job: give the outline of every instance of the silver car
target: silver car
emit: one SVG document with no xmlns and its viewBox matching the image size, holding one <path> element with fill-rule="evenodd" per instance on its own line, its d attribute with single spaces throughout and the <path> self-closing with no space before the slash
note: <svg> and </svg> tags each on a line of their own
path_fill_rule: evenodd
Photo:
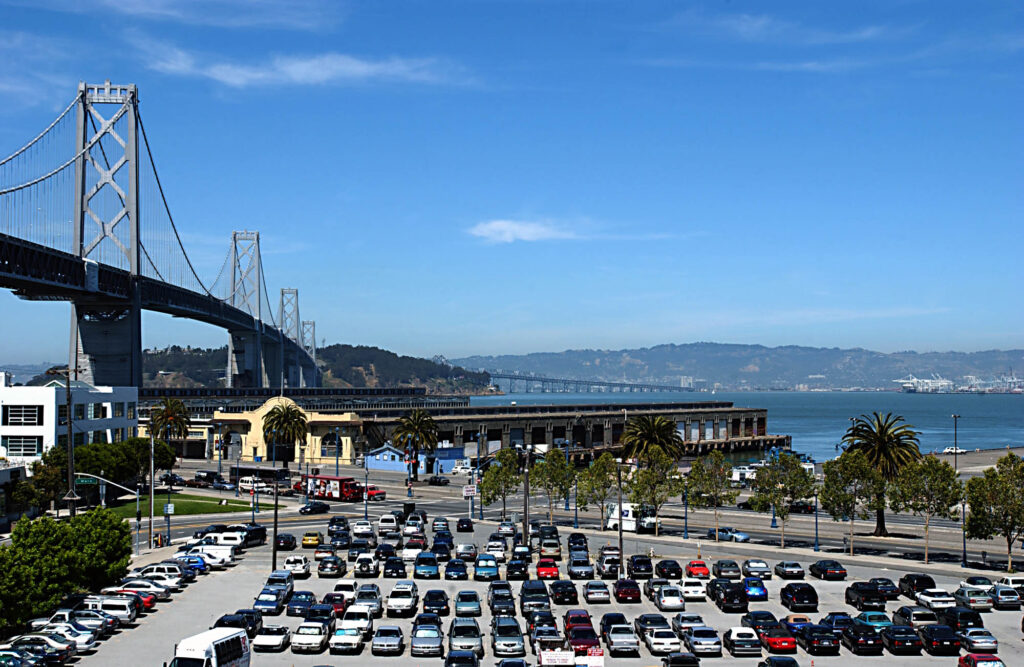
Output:
<svg viewBox="0 0 1024 667">
<path fill-rule="evenodd" d="M 370 609 L 371 613 L 374 617 L 381 617 L 383 610 L 383 606 L 381 593 L 378 584 L 365 584 L 360 586 L 356 593 L 353 604 L 364 605 Z"/>
<path fill-rule="evenodd" d="M 768 580 L 772 578 L 772 571 L 766 562 L 760 559 L 749 559 L 744 561 L 742 568 L 744 576 L 749 577 L 757 577 L 763 580 Z"/>
<path fill-rule="evenodd" d="M 526 651 L 521 629 L 516 619 L 509 617 L 495 617 L 491 632 L 492 638 L 492 651 L 495 656 L 511 656 L 516 657 L 525 656 Z"/>
<path fill-rule="evenodd" d="M 708 655 L 721 656 L 722 652 L 722 643 L 717 631 L 713 628 L 705 626 L 701 627 L 691 627 L 687 629 L 683 637 L 683 641 L 687 649 L 692 653 L 696 655 Z"/>
<path fill-rule="evenodd" d="M 570 579 L 593 579 L 594 575 L 594 569 L 588 559 L 584 558 L 572 558 L 569 563 L 568 572 Z"/>
<path fill-rule="evenodd" d="M 674 615 L 671 621 L 672 628 L 681 639 L 684 639 L 685 634 L 690 628 L 705 627 L 706 625 L 701 615 L 694 613 L 681 612 Z"/>
<path fill-rule="evenodd" d="M 610 602 L 610 592 L 607 585 L 601 581 L 588 581 L 583 588 L 583 596 L 588 603 L 603 602 Z"/>
<path fill-rule="evenodd" d="M 439 627 L 432 625 L 419 625 L 413 630 L 410 641 L 410 651 L 412 656 L 442 656 L 444 651 L 443 646 L 443 633 Z"/>
<path fill-rule="evenodd" d="M 448 638 L 448 644 L 449 652 L 462 650 L 475 652 L 478 657 L 483 657 L 484 651 L 482 634 L 479 626 L 475 619 L 459 617 L 453 619 L 449 627 Z"/>
<path fill-rule="evenodd" d="M 986 590 L 978 587 L 970 586 L 961 586 L 954 592 L 953 596 L 958 605 L 978 611 L 987 611 L 992 609 L 993 605 L 993 600 Z"/>
<path fill-rule="evenodd" d="M 964 650 L 970 652 L 993 653 L 998 652 L 998 641 L 989 630 L 982 628 L 967 628 L 956 634 Z"/>
<path fill-rule="evenodd" d="M 622 624 L 612 625 L 608 630 L 605 638 L 608 652 L 613 655 L 621 653 L 629 653 L 639 655 L 640 649 L 640 645 L 639 640 L 636 635 L 631 626 Z"/>
<path fill-rule="evenodd" d="M 404 651 L 404 637 L 401 628 L 397 626 L 387 625 L 378 627 L 371 641 L 371 651 L 372 655 L 385 654 L 401 655 Z"/>
</svg>

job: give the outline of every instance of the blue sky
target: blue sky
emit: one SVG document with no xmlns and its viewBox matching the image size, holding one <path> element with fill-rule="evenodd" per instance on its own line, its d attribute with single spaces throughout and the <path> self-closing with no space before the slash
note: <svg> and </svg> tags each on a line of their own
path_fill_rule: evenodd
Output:
<svg viewBox="0 0 1024 667">
<path fill-rule="evenodd" d="M 426 356 L 645 346 L 667 342 L 709 341 L 929 350 L 1024 347 L 1022 281 L 1024 9 L 1008 2 L 390 2 L 101 0 L 0 2 L 0 153 L 7 155 L 41 130 L 72 97 L 78 80 L 138 83 L 142 114 L 178 227 L 202 275 L 212 277 L 221 266 L 233 228 L 261 230 L 268 288 L 299 287 L 303 319 L 316 319 L 319 338 Z M 23 303 L 5 291 L 0 298 L 0 362 L 60 360 L 66 355 L 67 305 Z M 224 332 L 199 324 L 146 315 L 145 345 L 223 345 Z"/>
</svg>

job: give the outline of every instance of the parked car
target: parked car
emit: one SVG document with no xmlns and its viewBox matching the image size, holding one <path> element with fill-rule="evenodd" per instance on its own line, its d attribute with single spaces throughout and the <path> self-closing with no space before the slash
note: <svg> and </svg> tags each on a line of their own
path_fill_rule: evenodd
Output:
<svg viewBox="0 0 1024 667">
<path fill-rule="evenodd" d="M 685 573 L 687 577 L 706 579 L 710 577 L 710 572 L 706 564 L 703 560 L 690 560 L 685 567 Z"/>
<path fill-rule="evenodd" d="M 859 610 L 884 610 L 886 605 L 886 601 L 885 597 L 875 584 L 868 582 L 853 582 L 846 588 L 845 595 L 845 602 Z"/>
<path fill-rule="evenodd" d="M 805 575 L 804 569 L 798 562 L 792 561 L 780 561 L 775 565 L 774 570 L 775 574 L 781 578 L 788 579 L 803 579 Z"/>
<path fill-rule="evenodd" d="M 912 627 L 902 625 L 890 625 L 880 630 L 879 635 L 883 645 L 891 654 L 919 654 L 923 646 L 920 638 Z"/>
<path fill-rule="evenodd" d="M 428 485 L 433 486 L 447 486 L 450 484 L 450 480 L 446 477 L 438 475 L 432 475 L 428 480 Z"/>
<path fill-rule="evenodd" d="M 761 656 L 762 648 L 760 640 L 755 632 L 751 629 L 737 626 L 730 628 L 723 634 L 722 639 L 723 647 L 727 650 L 735 657 L 746 655 Z"/>
<path fill-rule="evenodd" d="M 735 560 L 727 559 L 720 559 L 713 564 L 712 569 L 712 573 L 714 577 L 718 578 L 739 580 L 743 575 L 739 565 Z"/>
<path fill-rule="evenodd" d="M 936 624 L 923 626 L 918 630 L 918 634 L 922 641 L 924 650 L 931 655 L 957 655 L 960 650 L 960 639 L 949 626 Z"/>
<path fill-rule="evenodd" d="M 923 590 L 935 588 L 936 584 L 933 578 L 929 575 L 918 573 L 909 573 L 901 577 L 898 583 L 900 593 L 904 596 L 912 600 L 916 600 L 917 594 Z"/>
<path fill-rule="evenodd" d="M 289 646 L 291 638 L 291 631 L 288 627 L 280 625 L 265 626 L 258 631 L 251 644 L 253 651 L 283 651 Z"/>
<path fill-rule="evenodd" d="M 866 653 L 876 653 L 880 655 L 883 651 L 884 647 L 881 639 L 876 629 L 868 625 L 858 624 L 854 624 L 845 628 L 840 642 L 855 655 L 860 655 Z"/>
<path fill-rule="evenodd" d="M 772 577 L 772 571 L 766 561 L 759 559 L 748 559 L 744 561 L 742 568 L 743 575 L 747 577 L 757 577 L 763 580 L 770 580 Z"/>
<path fill-rule="evenodd" d="M 400 655 L 404 652 L 405 644 L 403 631 L 399 626 L 385 625 L 377 628 L 371 641 L 371 655 Z"/>
<path fill-rule="evenodd" d="M 826 580 L 844 580 L 847 575 L 847 569 L 837 561 L 830 559 L 824 559 L 815 562 L 810 566 L 809 571 L 811 575 L 819 579 Z"/>
<path fill-rule="evenodd" d="M 683 570 L 681 565 L 675 559 L 666 559 L 658 562 L 655 568 L 655 576 L 668 579 L 679 579 L 683 577 Z"/>
<path fill-rule="evenodd" d="M 813 586 L 807 583 L 799 582 L 794 582 L 783 587 L 780 592 L 780 601 L 782 605 L 791 611 L 796 611 L 801 609 L 813 611 L 817 610 L 819 600 L 817 593 Z"/>
<path fill-rule="evenodd" d="M 696 655 L 700 655 L 721 656 L 723 648 L 721 639 L 718 633 L 714 628 L 707 626 L 688 627 L 683 636 L 683 642 L 687 650 Z"/>
</svg>

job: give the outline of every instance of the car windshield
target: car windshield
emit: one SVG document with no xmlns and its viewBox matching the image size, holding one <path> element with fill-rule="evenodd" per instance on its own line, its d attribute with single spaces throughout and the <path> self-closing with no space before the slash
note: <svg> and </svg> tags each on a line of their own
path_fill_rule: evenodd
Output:
<svg viewBox="0 0 1024 667">
<path fill-rule="evenodd" d="M 457 598 L 457 602 L 477 602 L 478 600 L 477 594 L 474 592 L 459 592 Z"/>
<path fill-rule="evenodd" d="M 279 636 L 284 635 L 288 633 L 288 628 L 283 626 L 266 626 L 260 630 L 259 634 L 264 635 L 268 635 Z"/>
<path fill-rule="evenodd" d="M 456 625 L 452 630 L 452 636 L 459 637 L 468 637 L 475 638 L 480 636 L 480 633 L 476 626 L 467 624 L 465 625 Z"/>
<path fill-rule="evenodd" d="M 415 629 L 413 636 L 417 638 L 436 638 L 440 637 L 440 633 L 437 628 L 430 626 L 423 626 Z"/>
<path fill-rule="evenodd" d="M 316 625 L 304 625 L 299 627 L 296 633 L 302 635 L 318 635 L 324 633 L 324 626 L 318 624 Z"/>
<path fill-rule="evenodd" d="M 691 634 L 694 638 L 701 639 L 717 639 L 717 632 L 712 629 L 694 629 Z"/>
<path fill-rule="evenodd" d="M 570 636 L 574 639 L 596 639 L 597 637 L 593 629 L 586 627 L 575 627 L 570 632 Z"/>
<path fill-rule="evenodd" d="M 397 628 L 386 628 L 380 628 L 377 632 L 377 637 L 401 637 L 401 631 Z"/>
<path fill-rule="evenodd" d="M 522 635 L 518 627 L 512 624 L 502 624 L 496 627 L 495 634 L 498 636 L 506 637 L 519 636 Z"/>
<path fill-rule="evenodd" d="M 265 602 L 274 602 L 277 600 L 277 596 L 272 593 L 263 593 L 258 596 L 257 600 Z"/>
<path fill-rule="evenodd" d="M 350 611 L 345 613 L 343 620 L 347 621 L 366 622 L 369 618 L 369 614 L 364 611 Z"/>
</svg>

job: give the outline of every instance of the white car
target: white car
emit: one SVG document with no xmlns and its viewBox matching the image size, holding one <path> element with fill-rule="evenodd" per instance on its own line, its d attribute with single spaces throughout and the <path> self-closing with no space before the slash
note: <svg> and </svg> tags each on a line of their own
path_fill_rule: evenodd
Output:
<svg viewBox="0 0 1024 667">
<path fill-rule="evenodd" d="M 232 564 L 235 559 L 230 553 L 215 552 L 202 546 L 196 546 L 179 551 L 177 555 L 189 555 L 202 557 L 207 564 L 212 569 L 223 569 Z"/>
<path fill-rule="evenodd" d="M 326 648 L 329 640 L 329 630 L 327 625 L 318 621 L 302 622 L 295 631 L 292 637 L 291 644 L 291 649 L 293 653 L 307 652 L 314 653 L 320 653 Z"/>
<path fill-rule="evenodd" d="M 418 533 L 425 532 L 424 525 L 421 518 L 416 515 L 412 515 L 407 518 L 404 528 L 403 526 L 403 534 L 406 536 L 410 536 Z"/>
<path fill-rule="evenodd" d="M 485 552 L 494 556 L 497 561 L 501 562 L 505 562 L 506 558 L 505 550 L 505 546 L 502 542 L 494 540 L 496 541 L 489 541 L 486 546 Z"/>
<path fill-rule="evenodd" d="M 165 573 L 154 572 L 149 574 L 138 574 L 138 578 L 147 579 L 157 583 L 172 591 L 179 591 L 182 587 L 182 582 L 180 577 Z"/>
<path fill-rule="evenodd" d="M 678 652 L 680 649 L 680 642 L 678 637 L 672 630 L 661 628 L 644 634 L 644 641 L 649 651 L 653 654 L 665 654 L 673 652 Z"/>
<path fill-rule="evenodd" d="M 702 601 L 706 599 L 706 591 L 705 584 L 702 580 L 695 578 L 689 577 L 681 580 L 679 586 L 683 594 L 684 599 L 688 601 Z"/>
<path fill-rule="evenodd" d="M 417 587 L 412 581 L 401 581 L 396 583 L 387 599 L 385 604 L 386 612 L 389 617 L 393 615 L 410 615 L 416 612 L 419 600 Z"/>
<path fill-rule="evenodd" d="M 372 523 L 367 520 L 359 520 L 352 523 L 351 533 L 353 537 L 366 537 L 374 534 L 374 529 Z"/>
<path fill-rule="evenodd" d="M 631 626 L 624 624 L 616 624 L 608 628 L 605 639 L 608 652 L 612 656 L 622 653 L 639 654 L 639 640 L 636 635 Z"/>
<path fill-rule="evenodd" d="M 956 600 L 951 594 L 941 589 L 926 589 L 917 594 L 917 598 L 918 603 L 934 611 L 939 609 L 950 608 L 956 606 Z"/>
<path fill-rule="evenodd" d="M 95 633 L 87 630 L 80 630 L 67 623 L 58 623 L 47 624 L 40 632 L 56 634 L 64 640 L 73 644 L 78 653 L 95 649 L 97 640 Z"/>
<path fill-rule="evenodd" d="M 291 635 L 291 631 L 288 627 L 280 625 L 266 625 L 261 628 L 251 642 L 252 649 L 255 651 L 282 651 L 289 646 Z"/>
<path fill-rule="evenodd" d="M 404 562 L 414 562 L 422 551 L 421 547 L 413 545 L 408 545 L 403 548 L 401 552 L 401 557 Z"/>
<path fill-rule="evenodd" d="M 350 604 L 355 599 L 359 584 L 353 579 L 343 579 L 335 583 L 333 590 L 333 592 L 342 594 L 347 604 Z"/>
<path fill-rule="evenodd" d="M 655 602 L 660 611 L 678 611 L 685 610 L 685 600 L 681 589 L 675 586 L 670 585 L 659 588 L 655 598 Z"/>
<path fill-rule="evenodd" d="M 153 594 L 159 600 L 168 600 L 171 596 L 170 591 L 165 587 L 147 579 L 131 579 L 118 586 L 111 587 L 101 592 L 110 590 L 115 592 L 119 590 L 139 591 Z"/>
<path fill-rule="evenodd" d="M 965 454 L 966 450 L 957 446 L 949 446 L 944 448 L 942 454 Z"/>
<path fill-rule="evenodd" d="M 370 607 L 365 605 L 355 604 L 348 607 L 343 614 L 338 624 L 338 628 L 353 628 L 359 631 L 364 639 L 369 637 L 373 632 L 374 628 L 373 613 Z"/>
<path fill-rule="evenodd" d="M 339 627 L 330 638 L 328 643 L 330 654 L 349 653 L 360 653 L 364 646 L 365 641 L 363 637 L 363 633 L 356 627 Z"/>
<path fill-rule="evenodd" d="M 369 577 L 378 577 L 380 565 L 376 558 L 370 553 L 363 553 L 358 556 L 353 566 L 352 571 L 356 577 L 368 576 Z"/>
<path fill-rule="evenodd" d="M 310 563 L 307 557 L 303 555 L 294 555 L 289 557 L 285 560 L 284 569 L 292 572 L 294 577 L 307 577 L 311 575 Z"/>
<path fill-rule="evenodd" d="M 467 465 L 456 465 L 450 470 L 448 474 L 453 475 L 469 475 L 473 473 L 473 468 Z"/>
</svg>

